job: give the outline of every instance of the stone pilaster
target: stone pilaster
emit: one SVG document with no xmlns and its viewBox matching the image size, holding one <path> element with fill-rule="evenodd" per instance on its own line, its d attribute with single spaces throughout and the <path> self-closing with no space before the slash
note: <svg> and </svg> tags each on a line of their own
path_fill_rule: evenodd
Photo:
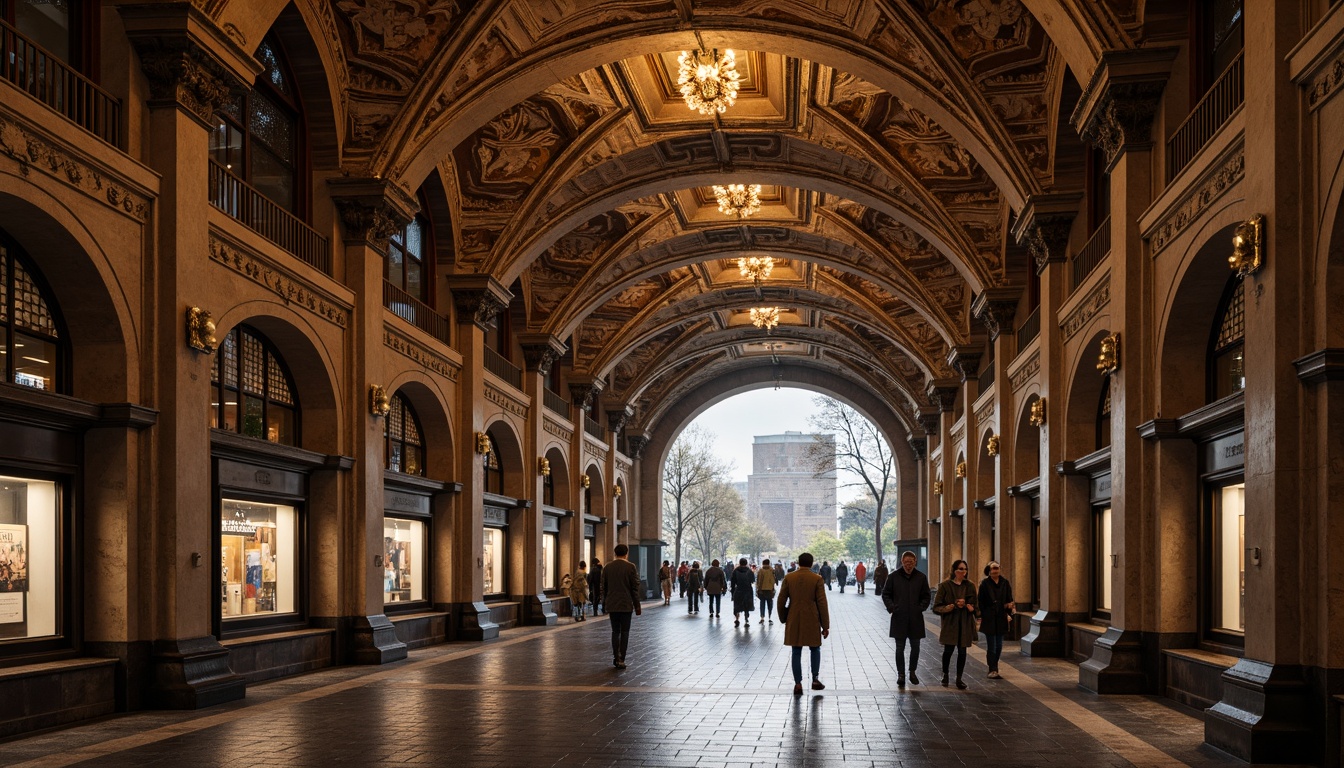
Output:
<svg viewBox="0 0 1344 768">
<path fill-rule="evenodd" d="M 629 404 L 616 408 L 606 410 L 608 422 L 608 429 L 615 435 L 619 435 L 631 418 L 634 416 L 635 410 L 634 406 Z"/>
<path fill-rule="evenodd" d="M 572 376 L 569 384 L 572 401 L 575 407 L 585 414 L 585 418 L 588 418 L 596 398 L 604 388 L 606 383 L 603 379 L 589 376 Z"/>
<path fill-rule="evenodd" d="M 1103 150 L 1110 165 L 1123 153 L 1130 148 L 1151 149 L 1153 121 L 1178 49 L 1173 47 L 1143 47 L 1145 48 L 1105 51 L 1071 118 L 1072 124 L 1085 141 Z"/>
<path fill-rule="evenodd" d="M 972 315 L 981 321 L 988 331 L 992 342 L 997 340 L 1002 332 L 1007 331 L 1011 334 L 1014 329 L 1013 323 L 1022 292 L 1021 287 L 1016 286 L 1006 287 L 987 288 L 978 295 L 971 306 Z"/>
</svg>

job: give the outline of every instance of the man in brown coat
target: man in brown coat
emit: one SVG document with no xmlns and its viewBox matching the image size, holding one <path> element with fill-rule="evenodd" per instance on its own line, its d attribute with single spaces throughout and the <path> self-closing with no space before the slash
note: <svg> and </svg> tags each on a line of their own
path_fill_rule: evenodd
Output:
<svg viewBox="0 0 1344 768">
<path fill-rule="evenodd" d="M 625 660 L 631 626 L 632 614 L 641 615 L 640 580 L 637 569 L 628 559 L 629 548 L 624 544 L 617 544 L 613 551 L 616 559 L 603 568 L 601 590 L 604 596 L 606 612 L 609 616 L 612 633 L 613 663 L 616 668 L 626 669 Z"/>
<path fill-rule="evenodd" d="M 811 689 L 818 690 L 826 688 L 819 679 L 822 640 L 829 636 L 829 611 L 822 577 L 810 570 L 815 558 L 806 551 L 798 556 L 799 569 L 787 574 L 781 584 L 777 598 L 777 613 L 786 624 L 784 644 L 792 648 L 792 669 L 795 682 L 794 695 L 799 696 L 803 694 L 801 655 L 802 647 L 809 646 L 812 677 Z"/>
</svg>

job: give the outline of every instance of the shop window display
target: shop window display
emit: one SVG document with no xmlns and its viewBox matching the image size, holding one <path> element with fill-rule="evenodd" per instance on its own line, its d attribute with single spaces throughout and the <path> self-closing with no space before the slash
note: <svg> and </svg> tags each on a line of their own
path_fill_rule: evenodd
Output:
<svg viewBox="0 0 1344 768">
<path fill-rule="evenodd" d="M 1213 613 L 1211 627 L 1215 632 L 1237 634 L 1243 633 L 1245 628 L 1245 522 L 1244 483 L 1214 489 L 1212 559 Z"/>
<path fill-rule="evenodd" d="M 386 604 L 426 600 L 425 587 L 425 547 L 427 527 L 423 521 L 384 517 L 384 599 Z"/>
<path fill-rule="evenodd" d="M 1094 613 L 1109 617 L 1112 604 L 1112 510 L 1110 506 L 1094 508 L 1094 551 L 1093 555 L 1094 569 L 1093 585 L 1094 589 Z"/>
<path fill-rule="evenodd" d="M 558 559 L 557 535 L 552 533 L 545 533 L 542 537 L 542 585 L 544 590 L 553 590 L 557 588 L 557 579 L 556 575 Z"/>
<path fill-rule="evenodd" d="M 297 511 L 291 506 L 225 499 L 221 505 L 221 563 L 220 582 L 221 615 L 226 619 L 263 614 L 283 614 L 296 612 L 297 576 Z"/>
<path fill-rule="evenodd" d="M 56 636 L 60 631 L 60 522 L 58 485 L 53 482 L 0 475 L 0 641 Z"/>
<path fill-rule="evenodd" d="M 494 528 L 486 528 L 484 532 L 483 563 L 484 594 L 498 594 L 505 592 L 504 575 L 504 561 L 505 531 Z"/>
</svg>

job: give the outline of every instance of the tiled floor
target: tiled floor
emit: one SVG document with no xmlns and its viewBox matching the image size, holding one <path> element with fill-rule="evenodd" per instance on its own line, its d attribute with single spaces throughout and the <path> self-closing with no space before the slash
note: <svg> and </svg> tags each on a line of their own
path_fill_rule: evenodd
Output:
<svg viewBox="0 0 1344 768">
<path fill-rule="evenodd" d="M 1077 688 L 1077 668 L 1065 661 L 1022 658 L 1013 643 L 1005 652 L 1002 681 L 986 680 L 983 651 L 972 649 L 965 692 L 939 686 L 940 645 L 925 640 L 920 685 L 896 690 L 892 640 L 887 638 L 885 613 L 877 596 L 831 593 L 833 631 L 823 650 L 822 678 L 828 689 L 794 698 L 782 625 L 735 628 L 730 614 L 719 620 L 688 616 L 681 600 L 666 608 L 655 602 L 634 622 L 628 670 L 612 668 L 608 624 L 603 619 L 553 628 L 511 630 L 492 643 L 448 645 L 412 652 L 410 660 L 378 668 L 342 668 L 252 687 L 245 701 L 199 712 L 139 713 L 0 744 L 0 766 L 296 766 L 369 765 L 540 766 L 546 765 L 707 766 L 1239 766 L 1244 764 L 1202 745 L 1203 723 L 1191 712 L 1152 697 L 1095 696 Z"/>
</svg>

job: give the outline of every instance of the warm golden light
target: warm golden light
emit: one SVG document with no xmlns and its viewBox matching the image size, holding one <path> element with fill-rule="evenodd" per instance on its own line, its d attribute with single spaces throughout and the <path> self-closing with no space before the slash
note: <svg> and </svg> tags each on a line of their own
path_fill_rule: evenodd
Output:
<svg viewBox="0 0 1344 768">
<path fill-rule="evenodd" d="M 746 185 L 740 184 L 731 184 L 726 186 L 716 185 L 712 187 L 721 213 L 743 219 L 752 215 L 759 211 L 761 184 Z"/>
<path fill-rule="evenodd" d="M 739 257 L 737 263 L 740 274 L 744 278 L 752 280 L 754 284 L 758 285 L 770 276 L 774 265 L 774 260 L 771 256 L 754 257 Z"/>
<path fill-rule="evenodd" d="M 714 53 L 682 51 L 678 59 L 679 74 L 677 84 L 688 108 L 703 115 L 721 114 L 734 104 L 739 90 L 739 74 L 736 70 L 735 57 L 733 50 L 727 50 L 721 58 Z"/>
<path fill-rule="evenodd" d="M 751 321 L 757 328 L 761 328 L 768 331 L 779 325 L 780 315 L 780 307 L 761 307 L 759 308 L 751 308 L 750 313 Z"/>
</svg>

